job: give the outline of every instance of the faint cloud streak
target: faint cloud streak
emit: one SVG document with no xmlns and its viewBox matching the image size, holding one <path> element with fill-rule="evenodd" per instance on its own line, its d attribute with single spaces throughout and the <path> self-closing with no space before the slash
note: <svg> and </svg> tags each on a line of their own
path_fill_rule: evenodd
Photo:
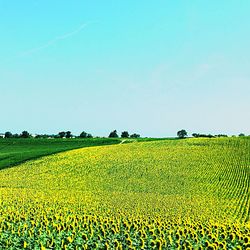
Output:
<svg viewBox="0 0 250 250">
<path fill-rule="evenodd" d="M 78 28 L 72 31 L 56 37 L 55 38 L 50 40 L 46 43 L 38 47 L 33 48 L 20 53 L 19 56 L 23 56 L 30 55 L 34 53 L 49 47 L 58 42 L 59 41 L 64 40 L 73 36 L 77 34 L 83 30 L 85 28 L 91 23 L 94 23 L 92 22 L 88 22 L 81 24 Z"/>
</svg>

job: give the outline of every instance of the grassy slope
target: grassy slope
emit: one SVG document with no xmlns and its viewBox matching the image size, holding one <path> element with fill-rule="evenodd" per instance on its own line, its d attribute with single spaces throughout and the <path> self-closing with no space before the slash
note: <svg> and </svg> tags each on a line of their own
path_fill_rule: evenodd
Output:
<svg viewBox="0 0 250 250">
<path fill-rule="evenodd" d="M 0 139 L 0 169 L 2 169 L 15 165 L 19 164 L 25 161 L 47 155 L 78 148 L 94 146 L 107 145 L 116 144 L 120 143 L 120 139 L 98 138 L 90 139 Z"/>
</svg>

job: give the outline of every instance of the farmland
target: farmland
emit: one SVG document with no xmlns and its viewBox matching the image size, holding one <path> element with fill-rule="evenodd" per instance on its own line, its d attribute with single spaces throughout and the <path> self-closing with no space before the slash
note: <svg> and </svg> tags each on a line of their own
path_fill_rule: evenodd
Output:
<svg viewBox="0 0 250 250">
<path fill-rule="evenodd" d="M 116 144 L 121 143 L 119 139 L 100 138 L 94 139 L 49 139 L 34 139 L 30 138 L 20 139 L 22 138 L 16 139 L 0 139 L 0 169 L 6 168 L 15 165 L 19 164 L 24 161 L 36 158 L 43 156 L 60 152 L 72 149 L 92 146 L 105 145 Z"/>
<path fill-rule="evenodd" d="M 17 167 L 0 170 L 0 249 L 164 249 L 250 249 L 250 243 L 250 199 L 250 138 L 215 138 L 204 139 L 166 140 L 83 148 L 59 153 L 25 162 Z"/>
</svg>

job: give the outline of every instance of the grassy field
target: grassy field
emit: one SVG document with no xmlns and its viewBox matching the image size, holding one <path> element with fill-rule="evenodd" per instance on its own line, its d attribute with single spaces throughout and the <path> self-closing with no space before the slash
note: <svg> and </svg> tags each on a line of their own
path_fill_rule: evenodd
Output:
<svg viewBox="0 0 250 250">
<path fill-rule="evenodd" d="M 124 144 L 78 149 L 49 156 L 26 162 L 17 167 L 0 170 L 0 249 L 161 249 L 250 249 L 250 225 L 249 221 L 250 203 L 250 138 L 221 138 L 219 139 L 202 139 L 168 140 Z"/>
<path fill-rule="evenodd" d="M 73 149 L 92 146 L 108 145 L 120 143 L 120 139 L 99 138 L 77 139 L 23 139 L 20 138 L 16 139 L 0 139 L 0 169 L 8 167 L 19 164 L 27 160 L 34 159 L 39 157 Z"/>
</svg>

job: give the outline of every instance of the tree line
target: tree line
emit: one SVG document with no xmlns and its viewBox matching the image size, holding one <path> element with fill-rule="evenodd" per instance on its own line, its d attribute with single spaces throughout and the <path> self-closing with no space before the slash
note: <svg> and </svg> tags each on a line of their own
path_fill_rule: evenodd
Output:
<svg viewBox="0 0 250 250">
<path fill-rule="evenodd" d="M 32 138 L 30 137 L 37 138 L 93 138 L 93 135 L 84 131 L 83 131 L 78 135 L 73 135 L 71 131 L 61 131 L 57 134 L 47 135 L 49 134 L 39 134 L 33 135 L 31 134 L 27 131 L 23 131 L 22 133 L 18 134 L 17 133 L 13 134 L 12 133 L 8 131 L 3 134 L 0 134 L 0 138 Z M 140 135 L 136 133 L 129 134 L 129 131 L 122 131 L 119 137 L 117 130 L 114 130 L 109 133 L 108 137 L 111 138 L 120 138 L 118 137 L 125 138 L 140 138 Z M 216 134 L 218 135 L 206 134 L 194 133 L 193 132 L 192 137 L 197 138 L 203 138 L 201 137 L 207 138 L 224 137 L 228 137 L 228 135 L 224 134 Z M 184 129 L 177 131 L 177 137 L 181 139 L 188 137 L 188 132 Z M 237 136 L 242 137 L 246 136 L 245 135 L 244 133 L 241 133 Z M 234 137 L 236 136 L 231 136 Z M 94 137 L 97 138 L 99 137 Z"/>
<path fill-rule="evenodd" d="M 51 134 L 53 135 L 45 134 L 39 134 L 33 135 L 31 134 L 27 131 L 23 131 L 22 133 L 18 134 L 17 133 L 13 134 L 9 131 L 2 134 L 0 134 L 0 139 L 1 137 L 4 138 L 93 138 L 93 135 L 84 131 L 83 131 L 78 135 L 73 135 L 71 131 L 61 131 L 57 134 Z M 108 136 L 110 138 L 120 138 L 118 137 L 125 138 L 138 138 L 141 136 L 140 135 L 135 133 L 131 134 L 128 133 L 128 131 L 123 131 L 120 136 L 118 135 L 117 130 L 114 130 L 110 132 Z"/>
<path fill-rule="evenodd" d="M 228 135 L 224 134 L 215 134 L 217 135 L 207 134 L 194 133 L 193 132 L 192 137 L 197 138 L 209 138 L 228 137 Z M 181 139 L 186 138 L 188 135 L 187 131 L 183 129 L 177 132 L 177 136 Z M 241 133 L 237 136 L 242 137 L 246 136 L 245 135 L 244 133 Z M 236 136 L 231 136 L 234 137 Z"/>
</svg>

